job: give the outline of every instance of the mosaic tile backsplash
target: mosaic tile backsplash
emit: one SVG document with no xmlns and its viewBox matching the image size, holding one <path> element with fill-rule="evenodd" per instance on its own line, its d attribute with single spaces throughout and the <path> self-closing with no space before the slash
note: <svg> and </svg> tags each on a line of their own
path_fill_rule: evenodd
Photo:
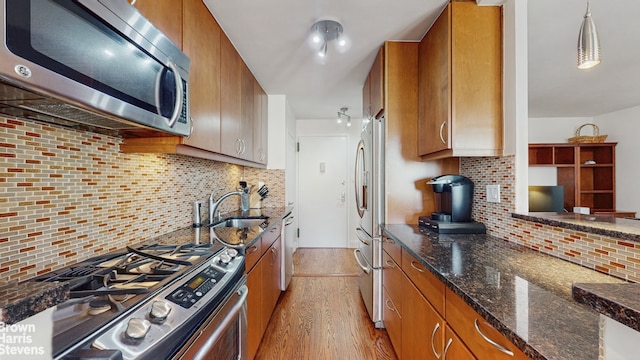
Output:
<svg viewBox="0 0 640 360">
<path fill-rule="evenodd" d="M 512 218 L 511 214 L 515 208 L 514 202 L 515 194 L 513 186 L 515 182 L 514 156 L 497 157 L 461 158 L 460 166 L 461 174 L 473 179 L 476 189 L 473 202 L 473 219 L 485 223 L 489 234 L 563 259 L 629 281 L 640 282 L 640 244 L 613 238 L 544 225 Z M 486 203 L 485 186 L 492 184 L 501 184 L 501 203 Z"/>
<path fill-rule="evenodd" d="M 92 256 L 137 243 L 190 225 L 192 221 L 192 201 L 199 200 L 205 202 L 203 211 L 206 215 L 206 200 L 212 190 L 220 189 L 235 190 L 244 173 L 250 183 L 262 181 L 270 188 L 269 197 L 265 199 L 263 206 L 284 206 L 284 170 L 268 170 L 253 169 L 225 163 L 177 155 L 159 154 L 119 154 L 119 138 L 66 129 L 18 119 L 0 117 L 0 275 L 2 282 L 19 281 L 74 263 Z M 227 207 L 239 206 L 230 202 Z"/>
</svg>

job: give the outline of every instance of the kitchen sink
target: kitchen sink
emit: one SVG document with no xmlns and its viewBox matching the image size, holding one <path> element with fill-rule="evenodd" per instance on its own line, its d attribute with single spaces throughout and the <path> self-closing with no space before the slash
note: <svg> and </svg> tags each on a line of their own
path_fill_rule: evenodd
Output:
<svg viewBox="0 0 640 360">
<path fill-rule="evenodd" d="M 212 226 L 215 228 L 226 227 L 246 228 L 260 225 L 265 222 L 265 218 L 229 218 L 231 219 L 226 219 Z"/>
</svg>

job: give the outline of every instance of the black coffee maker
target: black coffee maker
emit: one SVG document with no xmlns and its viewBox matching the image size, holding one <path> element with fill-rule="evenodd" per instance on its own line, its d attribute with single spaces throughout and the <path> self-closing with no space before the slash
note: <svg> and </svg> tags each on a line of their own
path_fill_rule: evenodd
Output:
<svg viewBox="0 0 640 360">
<path fill-rule="evenodd" d="M 439 233 L 487 233 L 484 224 L 473 221 L 471 216 L 474 190 L 474 184 L 471 179 L 461 175 L 440 175 L 426 183 L 432 185 L 435 194 L 437 211 L 432 213 L 431 217 L 419 217 L 419 224 L 432 230 Z"/>
</svg>

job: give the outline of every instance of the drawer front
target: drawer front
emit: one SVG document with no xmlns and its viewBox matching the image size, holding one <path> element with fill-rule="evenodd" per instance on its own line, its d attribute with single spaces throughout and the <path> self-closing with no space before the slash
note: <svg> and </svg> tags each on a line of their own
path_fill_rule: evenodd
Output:
<svg viewBox="0 0 640 360">
<path fill-rule="evenodd" d="M 452 291 L 447 288 L 446 297 L 446 320 L 461 339 L 477 358 L 482 359 L 528 359 L 528 357 L 498 331 L 489 324 L 457 295 Z"/>
<path fill-rule="evenodd" d="M 402 347 L 402 320 L 400 312 L 396 306 L 394 300 L 389 295 L 389 293 L 383 285 L 383 318 L 385 327 L 396 353 L 400 355 Z"/>
<path fill-rule="evenodd" d="M 438 312 L 442 316 L 446 318 L 444 302 L 445 285 L 438 279 L 423 265 L 404 249 L 402 249 L 402 269 L 416 286 L 422 294 Z"/>
<path fill-rule="evenodd" d="M 394 299 L 399 300 L 401 297 L 403 292 L 402 283 L 402 278 L 403 276 L 401 268 L 398 263 L 396 263 L 386 251 L 383 251 L 383 260 L 382 264 L 383 272 L 383 285 L 389 292 L 389 293 Z M 402 304 L 396 304 L 400 306 Z"/>
<path fill-rule="evenodd" d="M 262 255 L 262 243 L 260 239 L 250 246 L 245 249 L 245 274 L 249 272 L 255 265 Z"/>
<path fill-rule="evenodd" d="M 389 237 L 385 236 L 383 236 L 383 248 L 393 259 L 397 264 L 401 264 L 401 255 L 402 249 L 401 247 L 396 241 Z"/>
</svg>

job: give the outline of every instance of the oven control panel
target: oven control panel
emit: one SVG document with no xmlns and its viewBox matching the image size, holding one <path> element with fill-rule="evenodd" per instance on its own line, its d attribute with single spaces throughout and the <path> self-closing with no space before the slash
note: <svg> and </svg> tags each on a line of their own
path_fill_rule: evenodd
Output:
<svg viewBox="0 0 640 360">
<path fill-rule="evenodd" d="M 172 293 L 167 296 L 166 299 L 183 307 L 188 309 L 206 294 L 213 289 L 217 283 L 219 283 L 226 274 L 212 267 L 209 267 L 190 279 L 187 283 L 181 286 Z"/>
<path fill-rule="evenodd" d="M 121 351 L 125 360 L 137 359 L 164 340 L 172 336 L 183 336 L 177 332 L 181 325 L 199 316 L 205 318 L 203 311 L 210 312 L 211 306 L 220 306 L 230 290 L 236 287 L 244 271 L 244 257 L 239 255 L 235 252 L 224 249 L 217 253 L 214 257 L 191 272 L 186 276 L 175 281 L 137 308 L 111 325 L 109 329 L 96 338 L 92 344 L 93 348 L 105 350 L 116 349 Z"/>
</svg>

